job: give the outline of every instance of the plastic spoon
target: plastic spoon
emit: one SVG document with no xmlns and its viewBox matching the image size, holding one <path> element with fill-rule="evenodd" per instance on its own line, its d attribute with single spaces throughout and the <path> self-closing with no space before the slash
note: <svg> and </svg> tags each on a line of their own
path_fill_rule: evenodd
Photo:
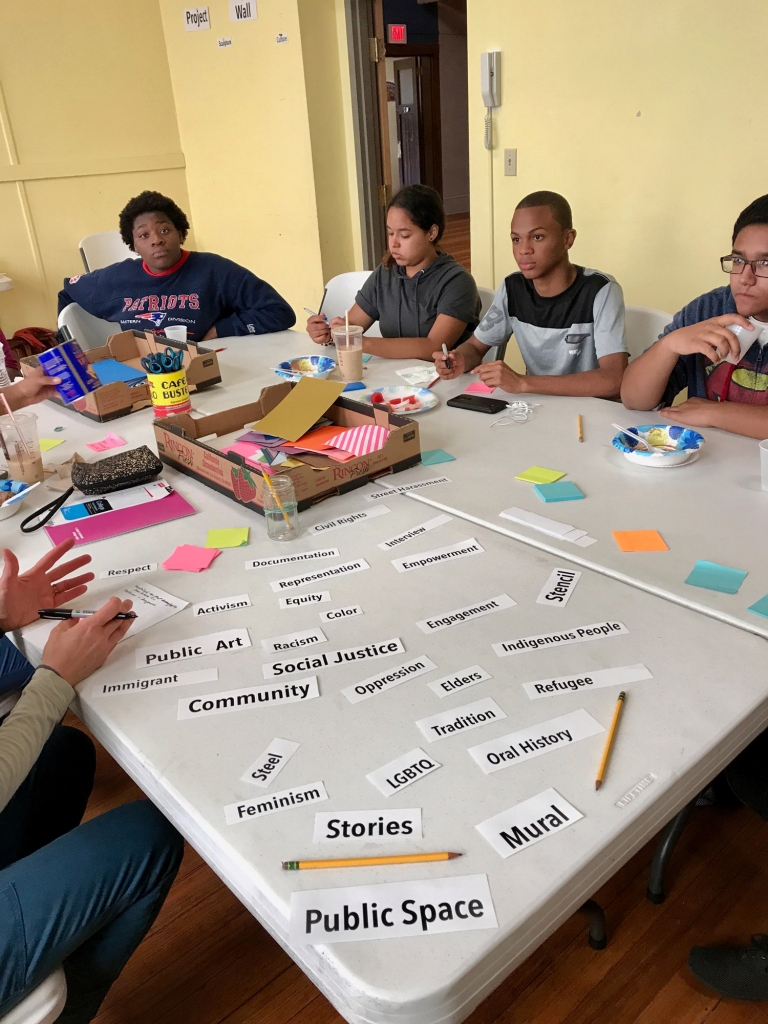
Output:
<svg viewBox="0 0 768 1024">
<path fill-rule="evenodd" d="M 673 446 L 653 446 L 638 434 L 613 422 L 612 427 L 618 430 L 625 435 L 634 439 L 642 445 L 651 453 L 656 453 L 660 451 L 665 451 L 669 452 L 678 450 Z"/>
</svg>

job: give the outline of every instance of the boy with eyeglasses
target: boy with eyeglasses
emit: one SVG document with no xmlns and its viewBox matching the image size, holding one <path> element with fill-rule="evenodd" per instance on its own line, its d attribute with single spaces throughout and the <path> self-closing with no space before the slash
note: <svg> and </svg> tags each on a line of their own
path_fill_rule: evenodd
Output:
<svg viewBox="0 0 768 1024">
<path fill-rule="evenodd" d="M 753 201 L 739 216 L 734 227 L 731 254 L 720 259 L 722 270 L 730 276 L 730 284 L 701 295 L 677 313 L 657 342 L 628 366 L 622 382 L 621 397 L 626 408 L 647 410 L 662 406 L 658 415 L 692 427 L 716 427 L 758 439 L 768 438 L 768 194 Z M 674 397 L 688 387 L 688 400 L 671 409 Z M 745 348 L 728 326 L 739 326 L 747 343 Z"/>
</svg>

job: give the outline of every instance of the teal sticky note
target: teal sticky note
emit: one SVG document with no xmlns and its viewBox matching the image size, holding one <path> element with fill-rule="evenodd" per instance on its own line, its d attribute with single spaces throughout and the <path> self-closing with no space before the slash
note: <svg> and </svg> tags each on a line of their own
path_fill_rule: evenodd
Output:
<svg viewBox="0 0 768 1024">
<path fill-rule="evenodd" d="M 768 595 L 766 595 L 748 608 L 748 611 L 766 618 L 768 618 Z"/>
<path fill-rule="evenodd" d="M 372 356 L 372 354 L 370 353 L 367 353 L 363 354 L 362 359 L 363 364 L 367 364 L 370 360 Z"/>
<path fill-rule="evenodd" d="M 576 484 L 570 481 L 560 481 L 546 484 L 538 484 L 534 485 L 534 490 L 543 501 L 547 502 L 554 502 L 576 500 L 585 498 L 584 494 Z"/>
<path fill-rule="evenodd" d="M 736 594 L 748 573 L 734 568 L 703 560 L 698 560 L 685 582 L 690 585 L 713 590 L 729 594 Z"/>
<path fill-rule="evenodd" d="M 427 466 L 434 465 L 446 462 L 455 461 L 455 457 L 442 449 L 435 449 L 422 452 L 421 457 L 422 464 Z"/>
</svg>

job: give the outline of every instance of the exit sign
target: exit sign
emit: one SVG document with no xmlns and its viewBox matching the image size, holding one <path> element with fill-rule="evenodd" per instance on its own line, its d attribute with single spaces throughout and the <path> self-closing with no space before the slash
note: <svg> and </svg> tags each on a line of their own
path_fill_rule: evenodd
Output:
<svg viewBox="0 0 768 1024">
<path fill-rule="evenodd" d="M 404 24 L 390 24 L 387 26 L 388 32 L 388 42 L 391 44 L 407 44 L 407 26 Z"/>
</svg>

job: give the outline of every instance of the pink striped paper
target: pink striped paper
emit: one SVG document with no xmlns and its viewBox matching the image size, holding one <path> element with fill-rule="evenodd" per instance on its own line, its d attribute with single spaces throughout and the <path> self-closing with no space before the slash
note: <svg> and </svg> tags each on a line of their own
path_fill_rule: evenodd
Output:
<svg viewBox="0 0 768 1024">
<path fill-rule="evenodd" d="M 330 439 L 328 445 L 350 452 L 357 456 L 367 455 L 384 447 L 388 438 L 389 431 L 385 427 L 372 424 L 350 429 Z"/>
</svg>

